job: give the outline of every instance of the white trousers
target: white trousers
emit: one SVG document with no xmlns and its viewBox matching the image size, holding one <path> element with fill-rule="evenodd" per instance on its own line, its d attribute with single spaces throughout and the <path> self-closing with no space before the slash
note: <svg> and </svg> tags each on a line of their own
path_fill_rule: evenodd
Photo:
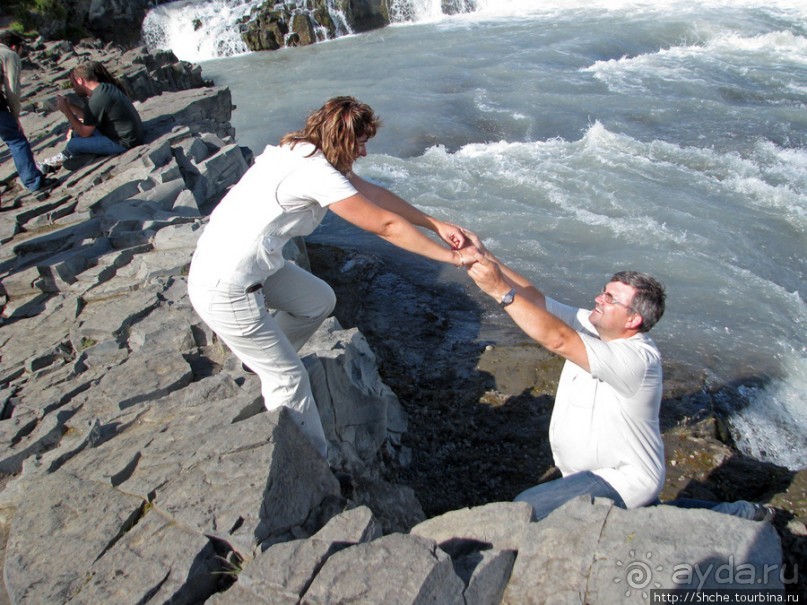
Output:
<svg viewBox="0 0 807 605">
<path fill-rule="evenodd" d="M 251 368 L 261 380 L 261 389 L 266 409 L 273 410 L 285 405 L 292 412 L 292 416 L 320 453 L 327 459 L 327 443 L 306 370 L 297 352 L 333 310 L 336 300 L 334 292 L 327 283 L 294 264 L 289 262 L 265 281 L 262 288 L 249 293 L 244 286 L 235 286 L 223 282 L 209 283 L 192 272 L 188 287 L 190 300 L 197 313 L 242 362 Z M 267 307 L 276 311 L 271 314 Z"/>
</svg>

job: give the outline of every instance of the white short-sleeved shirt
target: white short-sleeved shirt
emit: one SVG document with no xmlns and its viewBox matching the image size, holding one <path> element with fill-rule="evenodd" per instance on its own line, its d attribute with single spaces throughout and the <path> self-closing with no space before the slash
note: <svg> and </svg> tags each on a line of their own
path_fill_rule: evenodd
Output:
<svg viewBox="0 0 807 605">
<path fill-rule="evenodd" d="M 547 297 L 547 310 L 578 331 L 585 345 L 591 373 L 568 361 L 563 367 L 550 424 L 550 442 L 555 462 L 564 476 L 583 471 L 591 471 L 606 480 L 620 495 L 628 508 L 643 506 L 655 500 L 663 486 L 665 474 L 664 451 L 659 425 L 659 414 L 662 395 L 662 367 L 660 354 L 653 340 L 642 332 L 629 338 L 603 342 L 588 318 L 590 311 L 566 306 Z"/>
<path fill-rule="evenodd" d="M 329 205 L 355 195 L 357 191 L 345 176 L 335 169 L 318 150 L 308 158 L 314 148 L 311 144 L 303 143 L 295 146 L 267 146 L 254 164 L 216 207 L 198 242 L 191 267 L 190 280 L 199 283 L 214 283 L 220 280 L 229 284 L 247 286 L 261 282 L 283 266 L 282 248 L 291 237 L 309 235 L 322 221 Z"/>
</svg>

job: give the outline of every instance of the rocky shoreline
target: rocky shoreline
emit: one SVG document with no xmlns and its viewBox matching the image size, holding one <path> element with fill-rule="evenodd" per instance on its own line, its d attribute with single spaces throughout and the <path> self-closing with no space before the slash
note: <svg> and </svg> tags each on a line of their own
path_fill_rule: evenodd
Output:
<svg viewBox="0 0 807 605">
<path fill-rule="evenodd" d="M 106 62 L 131 88 L 147 127 L 147 144 L 118 157 L 93 161 L 59 173 L 60 187 L 40 196 L 21 191 L 6 148 L 0 154 L 0 302 L 2 306 L 0 378 L 0 438 L 6 443 L 0 461 L 0 537 L 4 566 L 0 603 L 80 602 L 340 602 L 365 586 L 367 602 L 392 602 L 383 595 L 396 594 L 399 602 L 541 602 L 586 594 L 591 602 L 609 602 L 620 535 L 636 534 L 645 549 L 659 551 L 670 536 L 691 531 L 686 550 L 664 551 L 669 561 L 721 560 L 743 549 L 761 556 L 752 562 L 776 565 L 783 552 L 785 589 L 804 597 L 807 560 L 807 474 L 748 459 L 735 451 L 715 410 L 717 397 L 692 376 L 667 367 L 663 421 L 669 468 L 663 499 L 684 495 L 716 500 L 746 499 L 771 503 L 780 511 L 774 527 L 663 507 L 624 513 L 601 504 L 573 507 L 551 523 L 528 524 L 520 508 L 505 501 L 553 472 L 545 436 L 560 362 L 510 331 L 484 325 L 493 310 L 461 277 L 428 263 L 413 272 L 390 256 L 297 241 L 287 254 L 333 284 L 339 298 L 335 315 L 304 352 L 333 451 L 333 461 L 354 471 L 354 483 L 343 487 L 296 435 L 282 414 L 263 414 L 257 385 L 191 311 L 183 279 L 206 214 L 247 168 L 252 154 L 238 146 L 230 122 L 230 92 L 205 82 L 199 69 L 165 54 L 101 44 L 41 43 L 25 61 L 23 123 L 38 158 L 57 152 L 67 129 L 52 100 L 75 61 L 92 58 Z M 589 546 L 578 554 L 565 535 L 590 527 L 577 543 Z M 547 565 L 587 570 L 545 578 Z M 604 557 L 591 562 L 592 548 Z"/>
</svg>

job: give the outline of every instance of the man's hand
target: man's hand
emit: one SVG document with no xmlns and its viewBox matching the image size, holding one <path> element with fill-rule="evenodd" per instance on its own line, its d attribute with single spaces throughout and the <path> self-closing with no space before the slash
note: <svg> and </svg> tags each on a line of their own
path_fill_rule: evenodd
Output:
<svg viewBox="0 0 807 605">
<path fill-rule="evenodd" d="M 68 141 L 72 136 L 81 137 L 88 137 L 92 135 L 96 127 L 83 124 L 83 112 L 80 107 L 74 105 L 65 97 L 61 95 L 56 95 L 56 107 L 64 114 L 68 121 L 69 128 L 67 137 Z"/>
<path fill-rule="evenodd" d="M 492 257 L 489 252 L 483 244 L 480 238 L 476 233 L 466 229 L 461 228 L 462 233 L 467 237 L 467 241 L 466 245 L 471 245 L 477 249 L 480 253 L 489 257 Z"/>
<path fill-rule="evenodd" d="M 460 262 L 460 266 L 467 269 L 476 262 L 476 258 L 482 253 L 474 246 L 466 242 L 466 244 L 464 248 L 454 250 L 457 257 Z"/>
<path fill-rule="evenodd" d="M 64 96 L 60 95 L 56 95 L 56 105 L 59 110 L 67 115 L 69 111 L 72 115 L 72 111 L 70 108 L 70 104 L 68 100 Z"/>
<path fill-rule="evenodd" d="M 477 250 L 473 256 L 473 262 L 468 267 L 468 274 L 482 291 L 489 295 L 498 301 L 505 294 L 510 290 L 511 286 L 506 280 L 498 263 L 494 260 L 489 259 L 486 255 Z"/>
<path fill-rule="evenodd" d="M 571 361 L 586 371 L 591 371 L 585 346 L 581 337 L 572 327 L 547 311 L 545 296 L 525 279 L 489 255 L 482 255 L 477 252 L 473 262 L 468 269 L 468 274 L 482 291 L 498 302 L 514 287 L 517 291 L 516 304 L 508 305 L 506 311 L 524 333 L 549 350 Z"/>
</svg>

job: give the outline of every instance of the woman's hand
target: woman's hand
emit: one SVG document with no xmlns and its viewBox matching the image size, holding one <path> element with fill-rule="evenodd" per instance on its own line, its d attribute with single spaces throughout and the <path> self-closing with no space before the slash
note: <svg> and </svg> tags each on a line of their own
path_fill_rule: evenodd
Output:
<svg viewBox="0 0 807 605">
<path fill-rule="evenodd" d="M 483 245 L 480 239 L 476 233 L 470 230 L 464 228 L 460 228 L 464 236 L 466 236 L 469 241 L 469 244 L 474 246 L 480 251 L 484 253 L 486 250 Z"/>
<path fill-rule="evenodd" d="M 454 249 L 453 251 L 456 257 L 458 267 L 467 269 L 478 260 L 476 258 L 482 256 L 482 254 L 476 247 L 471 244 L 466 243 L 466 246 L 460 249 Z"/>
<path fill-rule="evenodd" d="M 496 260 L 493 254 L 490 253 L 486 248 L 479 237 L 476 233 L 466 229 L 462 228 L 462 233 L 466 236 L 467 240 L 467 245 L 475 247 L 481 254 L 490 260 Z"/>
<path fill-rule="evenodd" d="M 435 221 L 435 228 L 436 232 L 443 241 L 456 250 L 465 247 L 467 244 L 467 240 L 463 229 L 455 224 L 439 221 Z"/>
</svg>

